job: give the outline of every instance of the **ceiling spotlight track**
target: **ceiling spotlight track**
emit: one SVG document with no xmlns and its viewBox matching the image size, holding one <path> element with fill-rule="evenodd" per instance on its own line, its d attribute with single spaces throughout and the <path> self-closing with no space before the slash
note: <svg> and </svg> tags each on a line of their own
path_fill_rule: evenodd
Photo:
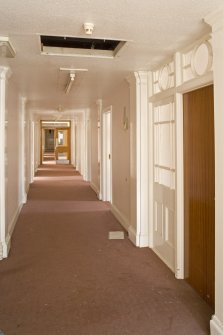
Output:
<svg viewBox="0 0 223 335">
<path fill-rule="evenodd" d="M 71 72 L 69 75 L 69 78 L 65 88 L 65 94 L 68 94 L 70 91 L 74 81 L 75 77 L 75 73 Z"/>
<path fill-rule="evenodd" d="M 8 37 L 4 37 L 0 36 L 0 57 L 13 58 L 14 58 L 16 54 L 14 49 Z"/>
</svg>

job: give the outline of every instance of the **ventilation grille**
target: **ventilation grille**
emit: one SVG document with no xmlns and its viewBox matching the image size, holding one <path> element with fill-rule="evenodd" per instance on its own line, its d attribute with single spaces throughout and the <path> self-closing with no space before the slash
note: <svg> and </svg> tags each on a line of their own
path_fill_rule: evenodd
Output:
<svg viewBox="0 0 223 335">
<path fill-rule="evenodd" d="M 102 57 L 111 58 L 115 57 L 120 49 L 125 45 L 126 41 L 112 40 L 102 39 L 86 38 L 72 37 L 52 36 L 40 35 L 41 45 L 41 53 L 45 55 L 52 55 L 75 56 L 98 57 Z"/>
</svg>

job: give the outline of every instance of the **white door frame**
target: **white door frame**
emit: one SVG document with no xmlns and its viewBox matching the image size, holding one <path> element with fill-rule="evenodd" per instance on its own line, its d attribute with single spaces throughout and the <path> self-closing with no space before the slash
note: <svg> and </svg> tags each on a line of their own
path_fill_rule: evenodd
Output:
<svg viewBox="0 0 223 335">
<path fill-rule="evenodd" d="M 7 248 L 6 237 L 6 183 L 5 179 L 6 173 L 5 169 L 6 159 L 6 147 L 5 149 L 6 143 L 6 129 L 5 125 L 6 119 L 6 91 L 7 81 L 9 74 L 9 68 L 5 67 L 0 67 L 0 260 L 6 257 L 8 252 Z"/>
<path fill-rule="evenodd" d="M 101 189 L 102 191 L 102 200 L 104 201 L 108 201 L 112 204 L 112 106 L 110 106 L 103 110 L 102 115 L 102 122 L 101 126 L 102 130 L 102 151 L 101 155 L 102 167 L 101 174 L 102 172 L 102 179 L 101 177 L 102 185 Z M 110 117 L 109 129 L 108 130 L 108 126 L 109 119 Z M 110 145 L 110 152 L 108 152 L 108 148 Z M 109 130 L 109 134 L 108 136 L 108 131 Z"/>
</svg>

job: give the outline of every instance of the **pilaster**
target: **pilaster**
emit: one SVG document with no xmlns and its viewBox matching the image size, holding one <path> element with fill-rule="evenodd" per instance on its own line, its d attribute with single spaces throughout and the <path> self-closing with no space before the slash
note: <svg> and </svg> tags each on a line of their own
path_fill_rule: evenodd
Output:
<svg viewBox="0 0 223 335">
<path fill-rule="evenodd" d="M 222 175 L 223 167 L 223 110 L 222 112 L 223 100 L 222 90 L 223 84 L 223 30 L 223 8 L 206 16 L 205 21 L 212 27 L 213 51 L 213 62 L 214 84 L 214 107 L 215 130 L 215 314 L 212 319 L 210 324 L 211 326 L 211 335 L 223 335 L 223 291 L 222 287 L 223 279 L 223 271 L 222 262 L 223 246 L 222 242 L 223 230 L 223 209 L 222 205 L 223 193 L 223 179 Z"/>
<path fill-rule="evenodd" d="M 6 149 L 5 147 L 6 143 L 5 137 L 6 137 L 5 125 L 6 117 L 6 83 L 9 76 L 10 72 L 8 67 L 0 67 L 0 259 L 7 257 L 6 229 L 6 196 L 5 175 L 5 171 Z"/>
<path fill-rule="evenodd" d="M 148 110 L 148 73 L 143 71 L 134 72 L 134 77 L 129 78 L 128 81 L 130 84 L 130 95 L 131 99 L 130 104 L 130 135 L 131 141 L 130 146 L 131 182 L 130 186 L 131 190 L 131 210 L 129 234 L 130 238 L 135 245 L 141 247 L 145 247 L 149 245 L 148 226 L 148 205 L 149 203 L 148 198 L 149 194 L 148 175 Z"/>
</svg>

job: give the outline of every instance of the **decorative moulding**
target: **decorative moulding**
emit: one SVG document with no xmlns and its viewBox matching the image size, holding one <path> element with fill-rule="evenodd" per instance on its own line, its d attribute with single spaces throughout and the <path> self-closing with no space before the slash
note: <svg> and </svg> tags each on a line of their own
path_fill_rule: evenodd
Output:
<svg viewBox="0 0 223 335">
<path fill-rule="evenodd" d="M 218 30 L 223 29 L 223 7 L 220 8 L 207 15 L 204 19 L 204 21 L 212 27 L 212 30 L 213 32 Z"/>
<path fill-rule="evenodd" d="M 169 88 L 170 88 L 171 83 L 171 79 L 170 75 L 171 71 L 169 64 L 165 64 L 160 70 L 159 72 L 158 83 L 160 91 L 163 91 L 168 89 Z"/>
<path fill-rule="evenodd" d="M 211 70 L 213 59 L 212 47 L 209 41 L 205 41 L 201 43 L 194 47 L 191 59 L 191 69 L 195 77 L 197 76 L 201 76 L 205 74 L 209 71 Z"/>
</svg>

